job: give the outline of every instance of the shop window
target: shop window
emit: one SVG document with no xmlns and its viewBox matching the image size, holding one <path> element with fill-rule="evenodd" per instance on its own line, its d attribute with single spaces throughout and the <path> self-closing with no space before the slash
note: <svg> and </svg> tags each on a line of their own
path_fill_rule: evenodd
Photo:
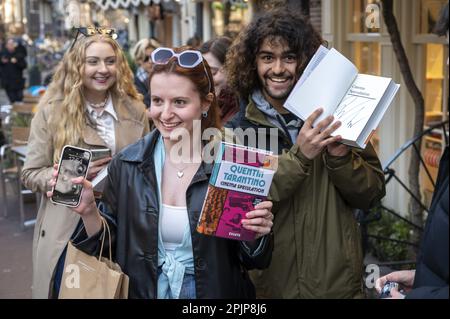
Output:
<svg viewBox="0 0 450 319">
<path fill-rule="evenodd" d="M 425 45 L 426 49 L 426 61 L 425 65 L 426 69 L 426 75 L 424 91 L 426 114 L 426 126 L 436 121 L 441 121 L 443 115 L 442 111 L 444 78 L 444 45 L 429 43 Z"/>
<path fill-rule="evenodd" d="M 423 70 L 424 77 L 422 89 L 425 105 L 425 128 L 432 126 L 444 120 L 448 115 L 443 113 L 443 109 L 448 110 L 444 105 L 444 99 L 445 95 L 444 87 L 447 85 L 445 80 L 446 76 L 446 59 L 445 46 L 437 40 L 431 35 L 442 9 L 448 1 L 444 0 L 421 0 L 419 5 L 418 16 L 417 34 L 422 36 L 426 39 L 422 45 L 422 49 L 424 53 Z M 422 156 L 426 166 L 433 179 L 436 180 L 438 169 L 438 165 L 443 149 L 443 143 L 444 139 L 442 130 L 435 130 L 431 135 L 424 138 L 422 145 Z M 434 188 L 427 175 L 423 167 L 421 167 L 420 176 L 422 194 L 426 204 L 430 204 Z"/>
<path fill-rule="evenodd" d="M 445 48 L 443 44 L 435 43 L 432 37 L 423 44 L 424 60 L 423 64 L 425 77 L 423 84 L 422 91 L 425 102 L 425 125 L 428 126 L 434 123 L 439 122 L 443 119 L 443 88 L 445 85 L 445 61 L 444 57 L 445 53 Z M 418 34 L 423 35 L 431 35 L 438 19 L 442 9 L 448 1 L 444 0 L 421 0 L 419 6 L 419 15 Z"/>
<path fill-rule="evenodd" d="M 381 71 L 380 60 L 380 46 L 378 42 L 354 42 L 353 44 L 354 50 L 353 54 L 354 58 L 354 62 L 358 69 L 360 73 L 367 74 L 376 75 L 380 75 Z"/>
<path fill-rule="evenodd" d="M 220 1 L 213 1 L 211 5 L 212 9 L 213 23 L 212 21 L 213 31 L 215 36 L 222 36 L 224 35 L 233 38 L 249 23 L 249 16 L 248 3 L 245 1 L 228 1 L 224 2 Z"/>
<path fill-rule="evenodd" d="M 418 30 L 420 34 L 430 34 L 433 30 L 438 18 L 442 8 L 449 2 L 446 0 L 420 0 L 420 7 L 419 11 L 420 13 L 419 26 L 419 30 Z"/>
<path fill-rule="evenodd" d="M 352 5 L 352 13 L 353 11 L 350 33 L 379 33 L 380 31 L 381 21 L 378 19 L 381 19 L 381 6 L 379 0 L 353 0 Z M 379 6 L 376 11 L 371 11 L 371 5 L 375 5 Z"/>
</svg>

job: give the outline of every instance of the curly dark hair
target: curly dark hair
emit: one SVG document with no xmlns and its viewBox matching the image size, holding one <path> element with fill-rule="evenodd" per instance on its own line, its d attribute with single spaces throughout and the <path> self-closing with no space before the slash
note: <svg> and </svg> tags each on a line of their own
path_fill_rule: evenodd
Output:
<svg viewBox="0 0 450 319">
<path fill-rule="evenodd" d="M 256 64 L 256 57 L 261 46 L 264 40 L 275 41 L 278 37 L 285 41 L 293 52 L 297 54 L 298 62 L 297 75 L 301 74 L 309 61 L 321 44 L 326 44 L 319 33 L 314 29 L 307 18 L 297 13 L 289 11 L 285 8 L 281 8 L 267 12 L 253 21 L 241 32 L 233 43 L 227 54 L 225 67 L 227 71 L 228 83 L 230 87 L 238 93 L 241 98 L 247 98 L 252 91 L 256 88 L 260 88 L 261 85 L 258 79 Z"/>
</svg>

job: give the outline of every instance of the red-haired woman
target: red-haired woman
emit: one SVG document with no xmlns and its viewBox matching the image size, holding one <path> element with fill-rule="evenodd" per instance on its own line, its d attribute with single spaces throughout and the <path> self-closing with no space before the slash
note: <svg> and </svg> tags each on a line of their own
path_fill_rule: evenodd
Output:
<svg viewBox="0 0 450 319">
<path fill-rule="evenodd" d="M 151 115 L 156 128 L 142 140 L 126 149 L 113 159 L 109 167 L 109 179 L 104 191 L 105 211 L 101 213 L 97 210 L 90 182 L 81 178 L 73 181 L 84 185 L 82 203 L 74 211 L 80 215 L 86 228 L 74 241 L 75 246 L 90 254 L 99 253 L 99 238 L 102 233 L 102 217 L 106 219 L 112 231 L 112 244 L 116 260 L 130 279 L 129 298 L 254 298 L 254 288 L 247 274 L 247 269 L 267 267 L 270 260 L 273 242 L 270 234 L 272 223 L 271 202 L 262 202 L 241 221 L 244 227 L 257 233 L 255 242 L 242 242 L 198 234 L 196 227 L 205 197 L 213 165 L 201 156 L 203 146 L 211 141 L 202 142 L 194 132 L 221 127 L 210 68 L 198 51 L 178 49 L 160 48 L 152 52 L 153 69 L 150 75 Z"/>
</svg>

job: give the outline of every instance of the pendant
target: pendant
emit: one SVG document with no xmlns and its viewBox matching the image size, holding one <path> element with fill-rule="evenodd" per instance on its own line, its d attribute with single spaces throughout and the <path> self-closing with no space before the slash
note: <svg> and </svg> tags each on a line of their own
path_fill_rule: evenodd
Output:
<svg viewBox="0 0 450 319">
<path fill-rule="evenodd" d="M 184 172 L 180 171 L 178 171 L 177 174 L 178 178 L 182 178 L 184 174 Z"/>
</svg>

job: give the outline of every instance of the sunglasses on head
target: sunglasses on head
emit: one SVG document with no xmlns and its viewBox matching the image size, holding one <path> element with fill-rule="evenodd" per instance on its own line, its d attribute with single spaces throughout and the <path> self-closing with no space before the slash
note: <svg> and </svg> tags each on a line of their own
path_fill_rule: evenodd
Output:
<svg viewBox="0 0 450 319">
<path fill-rule="evenodd" d="M 79 34 L 83 34 L 86 37 L 92 36 L 98 34 L 107 36 L 113 39 L 113 40 L 117 39 L 118 36 L 115 30 L 116 29 L 111 28 L 97 27 L 78 27 L 72 29 L 77 31 L 75 37 L 75 38 L 70 48 L 71 51 L 78 38 Z"/>
<path fill-rule="evenodd" d="M 208 79 L 209 87 L 209 92 L 211 92 L 211 81 L 208 73 L 204 64 L 202 55 L 199 51 L 191 50 L 186 50 L 179 53 L 176 53 L 170 48 L 161 47 L 154 50 L 151 55 L 152 63 L 162 65 L 166 64 L 174 57 L 176 58 L 179 66 L 185 68 L 194 68 L 202 63 L 206 75 Z"/>
</svg>

